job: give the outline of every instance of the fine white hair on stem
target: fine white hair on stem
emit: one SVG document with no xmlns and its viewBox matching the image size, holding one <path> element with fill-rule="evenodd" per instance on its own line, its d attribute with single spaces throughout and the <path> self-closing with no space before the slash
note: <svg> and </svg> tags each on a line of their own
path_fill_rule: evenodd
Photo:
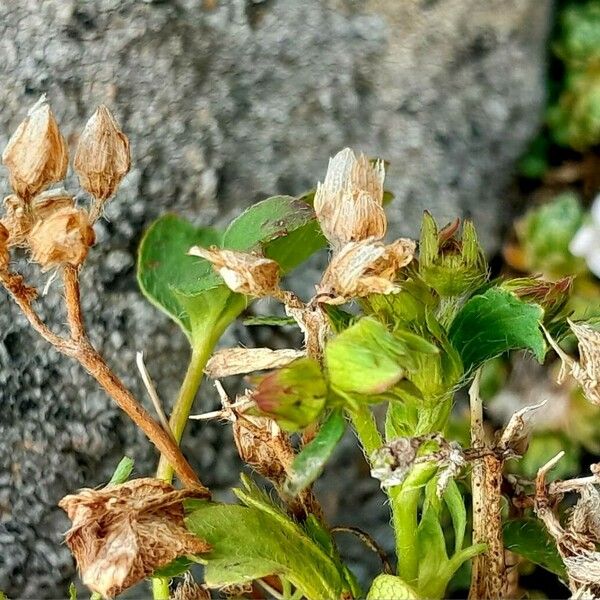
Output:
<svg viewBox="0 0 600 600">
<path fill-rule="evenodd" d="M 154 384 L 151 379 L 145 364 L 142 351 L 138 351 L 136 354 L 136 364 L 143 382 L 152 402 L 161 424 L 165 430 L 171 435 L 172 435 L 168 420 L 163 410 L 161 402 Z"/>
</svg>

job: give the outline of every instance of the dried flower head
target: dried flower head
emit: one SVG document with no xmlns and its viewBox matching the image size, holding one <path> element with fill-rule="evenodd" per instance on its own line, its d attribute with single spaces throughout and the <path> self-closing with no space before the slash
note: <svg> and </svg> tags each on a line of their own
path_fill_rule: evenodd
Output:
<svg viewBox="0 0 600 600">
<path fill-rule="evenodd" d="M 1 221 L 0 221 L 7 230 L 9 235 L 8 242 L 8 247 L 23 247 L 27 245 L 27 237 L 33 225 L 33 216 L 28 202 L 27 202 L 15 195 L 9 195 L 4 200 L 5 213 Z"/>
<path fill-rule="evenodd" d="M 322 302 L 332 304 L 341 304 L 352 298 L 367 296 L 374 293 L 385 294 L 397 292 L 399 289 L 395 282 L 399 269 L 411 262 L 415 251 L 415 244 L 412 240 L 400 239 L 388 245 L 370 238 L 361 241 L 348 243 L 338 252 L 334 255 L 324 275 L 318 290 Z"/>
<path fill-rule="evenodd" d="M 10 183 L 17 195 L 26 200 L 30 199 L 51 184 L 64 179 L 68 165 L 68 151 L 66 143 L 59 130 L 57 123 L 44 95 L 31 109 L 25 119 L 19 126 L 9 141 L 2 155 L 2 159 L 10 173 Z"/>
<path fill-rule="evenodd" d="M 277 294 L 279 290 L 279 281 L 280 269 L 277 262 L 258 255 L 230 250 L 225 250 L 214 248 L 209 249 L 195 246 L 189 250 L 188 254 L 206 259 L 211 262 L 214 268 L 221 276 L 229 288 L 234 292 L 257 297 L 262 297 Z"/>
<path fill-rule="evenodd" d="M 283 433 L 275 421 L 269 418 L 238 413 L 233 423 L 233 436 L 240 458 L 262 476 L 276 483 L 281 483 L 291 468 L 295 455 L 287 436 Z"/>
<path fill-rule="evenodd" d="M 315 211 L 324 234 L 334 248 L 338 248 L 348 242 L 363 240 L 370 237 L 380 239 L 384 237 L 387 227 L 386 217 L 382 206 L 385 169 L 382 161 L 372 162 L 362 154 L 357 157 L 351 149 L 346 148 L 330 159 L 328 168 L 324 182 L 318 184 L 314 202 Z"/>
<path fill-rule="evenodd" d="M 95 112 L 88 121 L 81 135 L 74 159 L 74 168 L 79 178 L 81 186 L 96 199 L 103 202 L 113 195 L 124 176 L 128 173 L 131 163 L 131 158 L 128 138 L 120 129 L 114 118 L 108 109 L 102 105 Z"/>
<path fill-rule="evenodd" d="M 30 247 L 32 259 L 39 264 L 45 270 L 68 264 L 75 266 L 81 265 L 86 258 L 89 247 L 93 245 L 95 239 L 94 232 L 86 212 L 78 208 L 66 206 L 53 211 L 42 220 L 37 221 L 27 238 Z"/>
<path fill-rule="evenodd" d="M 100 490 L 84 489 L 77 494 L 67 496 L 60 501 L 59 506 L 65 510 L 73 523 L 66 535 L 66 542 L 76 559 L 83 582 L 91 589 L 107 597 L 115 596 L 181 555 L 203 553 L 210 550 L 210 546 L 204 541 L 190 533 L 184 525 L 184 511 L 182 501 L 187 498 L 202 497 L 196 489 L 176 490 L 166 482 L 150 478 L 129 481 L 120 485 L 110 485 Z"/>
<path fill-rule="evenodd" d="M 546 337 L 559 356 L 562 362 L 561 370 L 557 380 L 559 384 L 563 382 L 568 371 L 580 385 L 587 399 L 595 405 L 600 405 L 600 331 L 585 324 L 577 323 L 567 320 L 578 341 L 579 362 L 575 361 L 562 350 L 546 331 Z"/>
<path fill-rule="evenodd" d="M 175 589 L 172 598 L 174 600 L 211 600 L 211 595 L 209 590 L 206 586 L 201 585 L 194 581 L 190 574 L 186 573 L 182 581 Z"/>
<path fill-rule="evenodd" d="M 9 233 L 5 226 L 0 222 L 0 272 L 4 272 L 7 271 L 10 261 L 10 256 L 8 244 L 9 237 Z"/>
</svg>

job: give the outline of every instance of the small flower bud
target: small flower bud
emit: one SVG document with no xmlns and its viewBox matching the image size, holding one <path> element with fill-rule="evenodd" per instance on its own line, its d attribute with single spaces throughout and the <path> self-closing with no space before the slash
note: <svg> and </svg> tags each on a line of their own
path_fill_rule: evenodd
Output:
<svg viewBox="0 0 600 600">
<path fill-rule="evenodd" d="M 377 161 L 372 163 L 362 154 L 357 158 L 351 149 L 345 148 L 330 160 L 324 183 L 318 183 L 314 203 L 315 211 L 323 232 L 325 236 L 335 249 L 351 241 L 358 241 L 368 238 L 382 239 L 386 233 L 387 221 L 382 205 L 383 200 L 385 171 L 383 161 Z"/>
<path fill-rule="evenodd" d="M 30 199 L 51 184 L 64 179 L 68 165 L 68 151 L 66 143 L 58 128 L 55 118 L 43 95 L 38 102 L 33 106 L 25 120 L 21 123 L 9 141 L 2 155 L 3 162 L 9 170 L 11 185 L 18 196 L 26 200 Z"/>
<path fill-rule="evenodd" d="M 128 173 L 131 163 L 129 141 L 126 135 L 119 129 L 118 125 L 109 110 L 104 106 L 100 106 L 88 121 L 81 135 L 75 155 L 74 162 L 74 168 L 79 178 L 81 186 L 97 200 L 104 201 L 113 195 L 124 176 Z"/>
<path fill-rule="evenodd" d="M 261 412 L 276 420 L 285 429 L 293 430 L 305 427 L 315 421 L 324 408 L 327 396 L 327 386 L 317 360 L 309 358 L 301 358 L 278 370 L 270 373 L 260 378 L 258 385 L 252 396 Z"/>
<path fill-rule="evenodd" d="M 32 259 L 40 265 L 44 271 L 53 268 L 66 264 L 77 266 L 81 265 L 87 255 L 88 250 L 95 240 L 94 232 L 85 211 L 72 207 L 62 207 L 36 223 L 28 237 Z"/>
<path fill-rule="evenodd" d="M 10 256 L 8 246 L 9 233 L 5 226 L 0 223 L 0 272 L 5 272 L 8 268 L 10 260 Z"/>
<path fill-rule="evenodd" d="M 188 255 L 201 257 L 209 261 L 221 276 L 227 285 L 232 291 L 250 296 L 261 297 L 276 294 L 278 290 L 280 269 L 277 262 L 257 255 L 230 250 L 208 249 L 195 246 L 189 250 Z"/>
<path fill-rule="evenodd" d="M 322 302 L 330 304 L 341 304 L 353 298 L 367 296 L 371 294 L 387 294 L 399 291 L 395 281 L 399 269 L 407 265 L 412 260 L 415 250 L 415 243 L 411 240 L 401 238 L 388 246 L 371 238 L 357 242 L 350 242 L 334 255 L 324 275 L 318 290 Z"/>
</svg>

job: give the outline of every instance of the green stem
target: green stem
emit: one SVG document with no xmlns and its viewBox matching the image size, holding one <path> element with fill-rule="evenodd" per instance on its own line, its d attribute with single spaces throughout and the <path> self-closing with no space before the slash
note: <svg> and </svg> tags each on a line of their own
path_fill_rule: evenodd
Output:
<svg viewBox="0 0 600 600">
<path fill-rule="evenodd" d="M 194 343 L 190 360 L 186 374 L 173 408 L 169 422 L 171 432 L 177 443 L 180 443 L 195 398 L 203 377 L 204 368 L 212 352 L 215 343 L 213 334 L 197 338 L 199 343 Z M 174 474 L 173 468 L 165 457 L 161 455 L 156 474 L 156 478 L 171 482 Z"/>
<path fill-rule="evenodd" d="M 419 566 L 418 525 L 418 510 L 421 493 L 423 487 L 436 471 L 437 467 L 428 463 L 415 466 L 402 485 L 393 487 L 389 491 L 390 502 L 392 514 L 392 523 L 395 533 L 398 575 L 407 583 L 413 585 L 417 583 Z"/>
<path fill-rule="evenodd" d="M 371 411 L 367 405 L 358 402 L 356 405 L 346 411 L 350 418 L 357 436 L 362 446 L 364 453 L 369 461 L 372 454 L 383 446 L 383 440 Z"/>
<path fill-rule="evenodd" d="M 170 581 L 169 578 L 163 577 L 153 577 L 152 580 L 152 588 L 153 596 L 154 600 L 169 600 L 170 595 L 169 584 Z"/>
</svg>

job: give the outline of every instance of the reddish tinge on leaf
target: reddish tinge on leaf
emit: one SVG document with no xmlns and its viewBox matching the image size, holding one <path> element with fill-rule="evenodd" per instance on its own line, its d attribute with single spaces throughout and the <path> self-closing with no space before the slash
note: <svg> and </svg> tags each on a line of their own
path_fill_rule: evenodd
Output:
<svg viewBox="0 0 600 600">
<path fill-rule="evenodd" d="M 100 106 L 88 121 L 81 135 L 74 159 L 74 168 L 79 178 L 81 186 L 97 200 L 104 201 L 113 195 L 124 176 L 128 173 L 131 163 L 129 143 L 127 136 L 122 132 L 109 110 L 104 106 Z"/>
<path fill-rule="evenodd" d="M 9 141 L 2 155 L 3 162 L 9 170 L 11 185 L 18 196 L 26 200 L 30 199 L 51 184 L 64 179 L 68 165 L 68 151 L 66 143 L 58 128 L 57 123 L 44 95 L 31 109 L 27 117 L 19 126 Z"/>
<path fill-rule="evenodd" d="M 42 220 L 37 221 L 27 239 L 30 247 L 32 259 L 40 265 L 44 271 L 67 264 L 78 266 L 82 264 L 95 240 L 94 232 L 86 212 L 77 208 L 66 206 L 56 210 Z"/>
<path fill-rule="evenodd" d="M 60 501 L 59 506 L 65 510 L 73 523 L 66 535 L 66 542 L 75 558 L 83 581 L 89 588 L 105 597 L 112 597 L 127 589 L 182 555 L 206 553 L 210 550 L 209 544 L 189 532 L 184 526 L 184 511 L 182 501 L 187 498 L 205 497 L 194 489 L 176 490 L 166 482 L 150 478 L 131 480 L 121 485 L 110 485 L 100 490 L 84 489 L 77 494 L 67 496 Z"/>
</svg>

